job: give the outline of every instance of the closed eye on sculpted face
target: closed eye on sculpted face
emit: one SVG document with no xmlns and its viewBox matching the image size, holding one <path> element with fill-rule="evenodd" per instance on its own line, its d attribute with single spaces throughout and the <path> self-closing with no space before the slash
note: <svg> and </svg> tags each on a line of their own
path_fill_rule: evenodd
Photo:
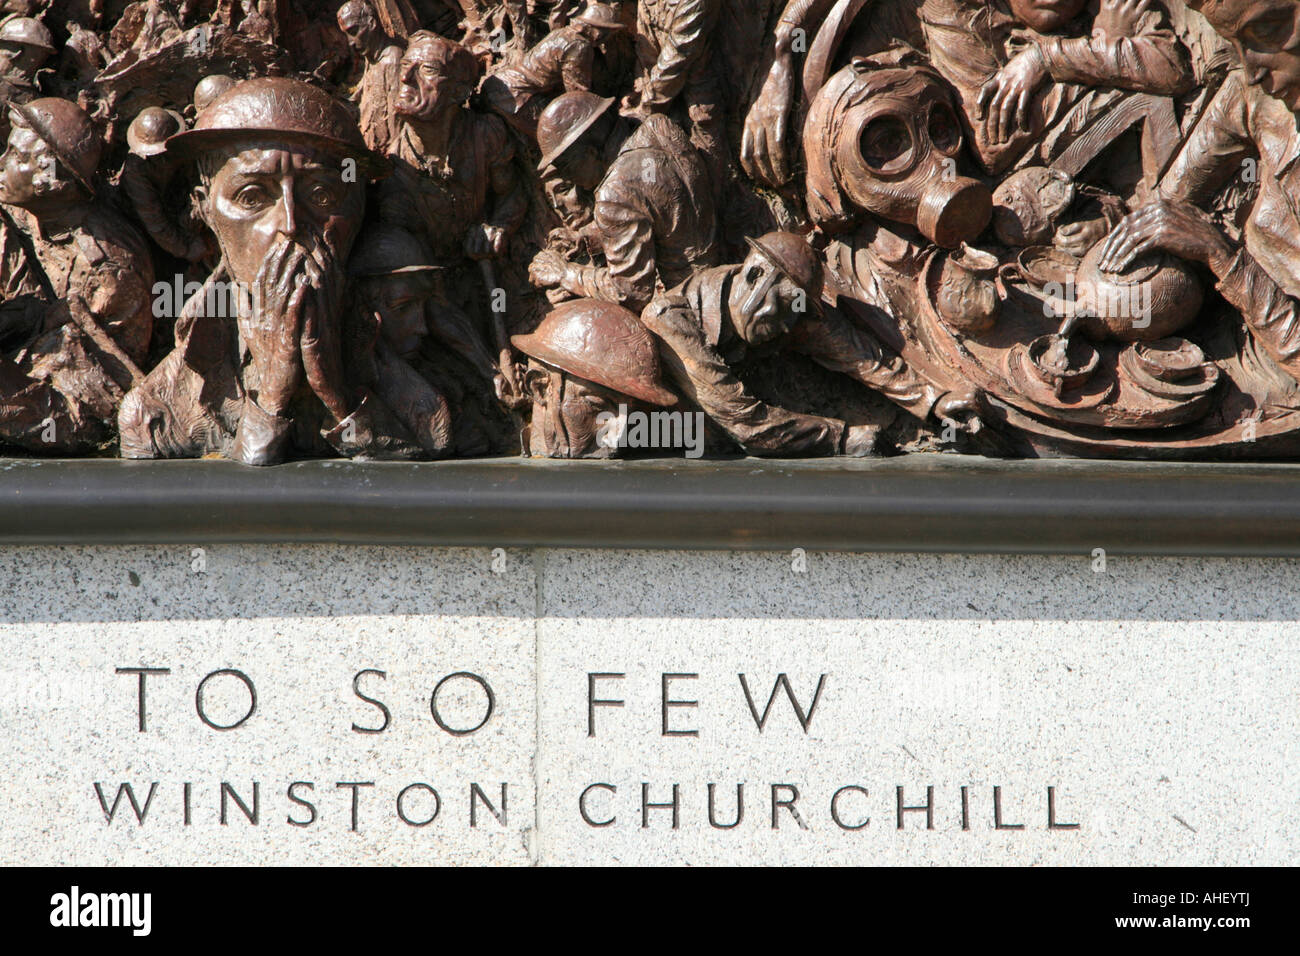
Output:
<svg viewBox="0 0 1300 956">
<path fill-rule="evenodd" d="M 1289 47 L 1294 36 L 1296 23 L 1296 10 L 1295 6 L 1279 7 L 1263 10 L 1257 15 L 1243 24 L 1239 31 L 1239 40 L 1245 48 L 1262 53 L 1276 53 Z"/>
</svg>

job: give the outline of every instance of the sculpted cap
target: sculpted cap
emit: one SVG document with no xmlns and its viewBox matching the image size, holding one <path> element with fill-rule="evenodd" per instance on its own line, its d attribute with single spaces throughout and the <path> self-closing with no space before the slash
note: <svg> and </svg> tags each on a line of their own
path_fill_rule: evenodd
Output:
<svg viewBox="0 0 1300 956">
<path fill-rule="evenodd" d="M 607 98 L 585 91 L 574 91 L 562 95 L 553 100 L 542 113 L 538 120 L 537 136 L 542 158 L 538 165 L 539 171 L 543 171 L 550 165 L 590 127 L 614 102 L 613 98 Z"/>
<path fill-rule="evenodd" d="M 196 85 L 193 94 L 193 102 L 196 113 L 200 112 L 213 102 L 221 95 L 235 85 L 237 81 L 233 77 L 223 74 L 214 74 L 203 77 Z"/>
<path fill-rule="evenodd" d="M 168 138 L 175 135 L 185 128 L 184 120 L 179 113 L 159 107 L 148 107 L 136 116 L 128 128 L 126 137 L 130 151 L 137 156 L 146 157 L 162 153 L 166 148 Z"/>
<path fill-rule="evenodd" d="M 749 246 L 763 256 L 815 301 L 820 297 L 823 281 L 822 265 L 816 253 L 803 238 L 793 233 L 782 231 L 772 231 L 757 239 L 744 237 Z"/>
<path fill-rule="evenodd" d="M 86 191 L 94 196 L 93 180 L 104 144 L 87 114 L 73 102 L 58 98 L 40 98 L 24 104 L 11 104 L 11 115 L 14 125 L 30 129 L 48 145 L 58 160 Z"/>
<path fill-rule="evenodd" d="M 653 405 L 670 406 L 677 403 L 677 397 L 659 384 L 661 379 L 658 351 L 652 335 L 632 312 L 616 304 L 592 299 L 580 299 L 562 303 L 546 315 L 533 333 L 511 336 L 511 343 L 523 353 L 568 373 Z"/>
<path fill-rule="evenodd" d="M 599 2 L 590 2 L 580 15 L 573 21 L 606 30 L 624 30 L 624 25 L 612 8 L 608 4 Z"/>
<path fill-rule="evenodd" d="M 56 52 L 50 31 L 38 20 L 27 17 L 14 17 L 0 24 L 0 42 L 15 43 L 40 48 L 52 53 Z"/>
<path fill-rule="evenodd" d="M 312 147 L 355 159 L 372 175 L 382 174 L 387 168 L 386 161 L 366 147 L 357 124 L 343 104 L 318 88 L 302 81 L 285 77 L 263 77 L 238 82 L 212 102 L 200 113 L 192 130 L 175 135 L 168 143 L 168 149 L 192 156 L 208 148 L 242 140 L 265 141 Z"/>
<path fill-rule="evenodd" d="M 433 257 L 424 244 L 407 230 L 387 223 L 375 223 L 366 229 L 361 235 L 348 262 L 348 273 L 357 277 L 377 277 L 418 272 L 434 272 L 442 268 L 433 264 Z"/>
</svg>

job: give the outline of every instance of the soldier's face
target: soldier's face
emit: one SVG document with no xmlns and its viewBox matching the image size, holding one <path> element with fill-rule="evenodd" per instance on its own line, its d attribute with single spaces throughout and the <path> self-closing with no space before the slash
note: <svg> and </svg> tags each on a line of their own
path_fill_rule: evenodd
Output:
<svg viewBox="0 0 1300 956">
<path fill-rule="evenodd" d="M 400 84 L 394 106 L 397 114 L 418 119 L 431 119 L 440 111 L 459 104 L 463 90 L 461 84 L 447 74 L 436 50 L 429 44 L 418 43 L 408 49 L 400 62 L 399 71 Z"/>
<path fill-rule="evenodd" d="M 376 28 L 374 22 L 367 19 L 360 15 L 351 14 L 339 16 L 338 24 L 347 39 L 349 47 L 355 51 L 361 52 L 365 50 L 369 38 Z"/>
<path fill-rule="evenodd" d="M 417 353 L 428 332 L 425 308 L 429 293 L 428 281 L 419 273 L 411 273 L 365 279 L 365 298 L 380 316 L 380 332 L 387 344 L 401 357 L 408 358 Z"/>
<path fill-rule="evenodd" d="M 0 159 L 0 201 L 20 206 L 37 198 L 43 191 L 40 185 L 42 179 L 53 176 L 56 160 L 53 153 L 40 137 L 25 127 L 14 125 L 11 130 L 6 151 Z"/>
<path fill-rule="evenodd" d="M 340 262 L 347 257 L 364 214 L 364 187 L 355 175 L 345 181 L 342 160 L 310 150 L 253 147 L 231 156 L 214 176 L 203 200 L 206 221 L 215 233 L 227 265 L 235 279 L 251 284 L 281 237 L 309 245 L 320 240 Z"/>
<path fill-rule="evenodd" d="M 556 169 L 564 179 L 582 189 L 593 190 L 601 184 L 605 171 L 598 148 L 584 136 L 562 153 L 555 161 Z"/>
<path fill-rule="evenodd" d="M 762 255 L 752 251 L 732 281 L 729 296 L 729 309 L 737 332 L 751 346 L 760 346 L 775 341 L 789 332 L 807 307 L 806 294 Z"/>
<path fill-rule="evenodd" d="M 50 52 L 40 47 L 6 42 L 0 44 L 0 74 L 8 74 L 17 75 L 30 80 L 50 56 Z"/>
<path fill-rule="evenodd" d="M 1041 33 L 1048 33 L 1060 29 L 1080 14 L 1087 0 L 1010 0 L 1010 7 L 1016 18 L 1029 27 Z"/>
<path fill-rule="evenodd" d="M 1198 5 L 1217 32 L 1234 43 L 1244 68 L 1247 80 L 1283 102 L 1293 111 L 1300 111 L 1300 5 L 1293 0 L 1225 0 Z"/>
<path fill-rule="evenodd" d="M 613 416 L 617 414 L 619 399 L 607 390 L 587 381 L 534 361 L 526 374 L 525 384 L 533 400 L 530 434 L 530 453 L 539 457 L 564 458 L 611 458 L 618 453 L 616 441 L 601 444 L 603 413 Z"/>
</svg>

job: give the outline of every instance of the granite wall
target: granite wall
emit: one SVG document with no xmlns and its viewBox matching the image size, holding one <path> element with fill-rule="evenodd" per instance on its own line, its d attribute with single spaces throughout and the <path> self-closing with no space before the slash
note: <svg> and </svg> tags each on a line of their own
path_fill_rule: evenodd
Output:
<svg viewBox="0 0 1300 956">
<path fill-rule="evenodd" d="M 893 555 L 202 545 L 0 549 L 0 716 L 4 729 L 0 863 L 814 863 L 1282 864 L 1299 855 L 1300 564 L 1283 560 Z"/>
</svg>

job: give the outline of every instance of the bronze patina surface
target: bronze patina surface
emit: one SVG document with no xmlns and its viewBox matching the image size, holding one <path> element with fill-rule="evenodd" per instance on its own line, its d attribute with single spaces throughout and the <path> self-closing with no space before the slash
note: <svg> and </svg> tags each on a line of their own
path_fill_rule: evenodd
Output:
<svg viewBox="0 0 1300 956">
<path fill-rule="evenodd" d="M 1300 6 L 1291 0 L 404 0 L 97 0 L 6 3 L 0 23 L 0 92 L 7 145 L 0 172 L 0 454 L 23 457 L 222 458 L 257 466 L 306 459 L 597 458 L 855 457 L 945 451 L 999 458 L 1300 459 Z"/>
</svg>

